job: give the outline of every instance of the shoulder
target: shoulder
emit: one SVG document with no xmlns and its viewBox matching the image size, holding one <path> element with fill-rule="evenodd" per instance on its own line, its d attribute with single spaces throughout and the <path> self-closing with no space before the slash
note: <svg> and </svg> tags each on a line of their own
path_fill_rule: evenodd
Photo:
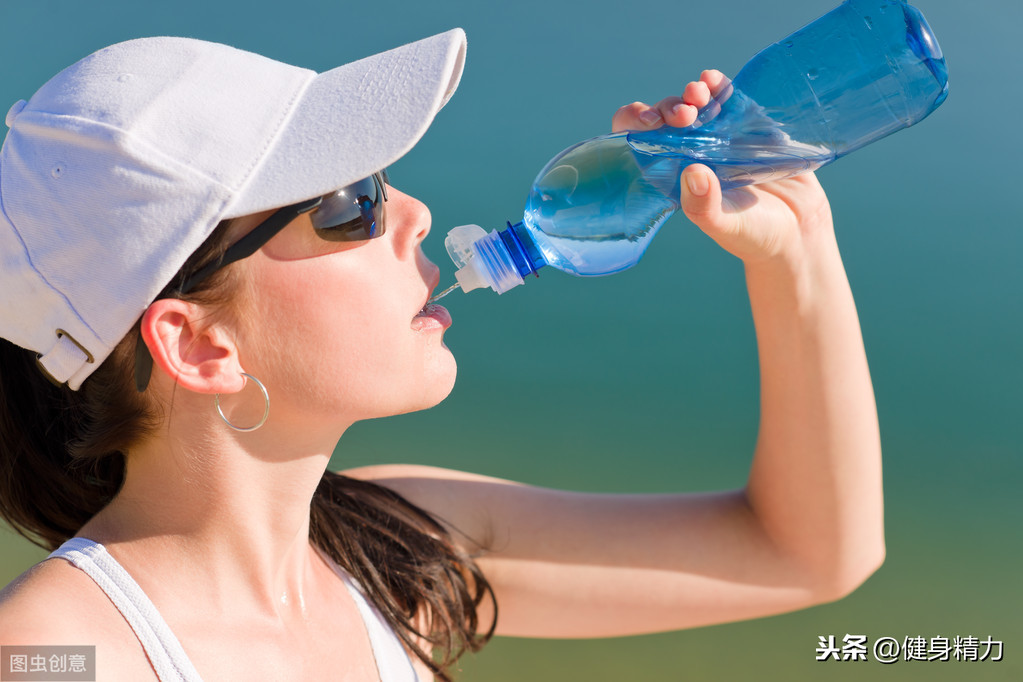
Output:
<svg viewBox="0 0 1023 682">
<path fill-rule="evenodd" d="M 493 477 L 456 470 L 423 465 L 401 464 L 388 464 L 366 466 L 337 472 L 356 479 L 370 481 L 389 488 L 400 494 L 413 503 L 443 518 L 461 518 L 482 505 L 495 504 L 497 500 L 513 495 L 524 493 L 532 488 L 520 483 Z"/>
<path fill-rule="evenodd" d="M 464 548 L 471 553 L 490 546 L 497 536 L 504 533 L 498 529 L 510 518 L 520 518 L 537 505 L 547 493 L 554 492 L 517 482 L 474 473 L 423 465 L 388 464 L 361 467 L 338 472 L 344 475 L 363 480 L 367 480 L 392 489 L 412 503 L 429 512 L 452 531 L 456 542 L 468 542 Z"/>
<path fill-rule="evenodd" d="M 469 472 L 426 465 L 410 464 L 383 464 L 359 467 L 339 471 L 338 473 L 354 478 L 366 480 L 397 489 L 398 491 L 420 489 L 427 490 L 448 487 L 469 489 L 469 484 L 499 486 L 520 486 L 524 485 L 512 481 Z"/>
<path fill-rule="evenodd" d="M 98 600 L 94 592 L 100 592 L 89 577 L 63 560 L 49 559 L 35 565 L 20 575 L 0 592 L 0 639 L 6 644 L 29 644 L 42 642 L 12 641 L 33 636 L 43 636 L 47 639 L 64 639 L 75 640 L 87 634 L 82 626 L 83 618 L 75 617 L 91 610 L 96 611 L 99 604 L 91 603 Z M 107 608 L 112 608 L 108 600 Z"/>
<path fill-rule="evenodd" d="M 33 566 L 0 591 L 0 642 L 4 645 L 79 645 L 96 646 L 98 666 L 106 669 L 97 671 L 102 679 L 152 679 L 152 673 L 142 648 L 130 627 L 107 597 L 88 575 L 61 559 L 48 559 Z"/>
</svg>

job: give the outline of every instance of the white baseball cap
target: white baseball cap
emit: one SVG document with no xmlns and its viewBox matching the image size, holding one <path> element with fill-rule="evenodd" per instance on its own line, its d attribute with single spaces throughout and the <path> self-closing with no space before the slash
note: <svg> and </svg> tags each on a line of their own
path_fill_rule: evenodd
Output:
<svg viewBox="0 0 1023 682">
<path fill-rule="evenodd" d="M 88 56 L 51 79 L 29 101 L 18 101 L 6 116 L 8 131 L 0 155 L 0 337 L 39 354 L 39 365 L 55 380 L 77 390 L 127 333 L 147 307 L 220 221 L 287 205 L 328 193 L 389 166 L 411 149 L 458 86 L 467 46 L 463 30 L 456 29 L 319 74 L 220 44 L 184 38 L 145 38 L 116 44 Z"/>
</svg>

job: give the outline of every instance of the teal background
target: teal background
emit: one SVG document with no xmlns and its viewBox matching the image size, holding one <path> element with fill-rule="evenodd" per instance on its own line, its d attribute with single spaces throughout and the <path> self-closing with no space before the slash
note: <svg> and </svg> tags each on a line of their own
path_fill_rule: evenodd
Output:
<svg viewBox="0 0 1023 682">
<path fill-rule="evenodd" d="M 463 660 L 464 680 L 491 682 L 518 680 L 1023 680 L 1021 501 L 1023 292 L 1017 161 L 1022 149 L 1018 34 L 1023 26 L 1023 5 L 1017 0 L 917 0 L 941 43 L 950 67 L 951 97 L 931 118 L 818 172 L 833 205 L 839 239 L 859 309 L 876 388 L 885 455 L 887 562 L 861 589 L 840 602 L 772 618 L 660 635 L 592 641 L 497 640 L 480 654 Z M 612 277 L 583 280 L 553 271 L 499 298 L 491 292 L 455 293 L 445 301 L 456 320 L 445 338 L 459 360 L 459 382 L 448 401 L 424 413 L 359 424 L 341 441 L 333 463 L 338 467 L 385 461 L 422 462 L 577 490 L 626 491 L 712 490 L 743 485 L 757 428 L 757 381 L 754 337 L 740 264 L 678 215 L 665 224 L 640 266 Z M 173 34 L 216 40 L 320 70 L 455 26 L 467 29 L 469 62 L 458 93 L 417 148 L 391 170 L 394 183 L 432 207 L 434 227 L 425 249 L 453 277 L 441 243 L 450 226 L 473 222 L 493 228 L 520 216 L 527 186 L 548 158 L 573 142 L 605 132 L 618 105 L 674 93 L 707 66 L 734 73 L 755 51 L 835 6 L 822 0 L 611 3 L 581 0 L 326 2 L 0 0 L 0 110 L 29 95 L 53 73 L 105 44 L 144 35 Z M 816 663 L 818 635 L 880 637 L 977 635 L 1005 642 L 1002 662 Z M 0 530 L 0 584 L 10 580 L 43 554 Z"/>
</svg>

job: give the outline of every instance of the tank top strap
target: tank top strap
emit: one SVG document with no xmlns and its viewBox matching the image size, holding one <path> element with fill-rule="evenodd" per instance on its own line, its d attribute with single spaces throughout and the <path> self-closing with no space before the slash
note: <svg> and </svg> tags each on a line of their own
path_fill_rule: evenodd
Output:
<svg viewBox="0 0 1023 682">
<path fill-rule="evenodd" d="M 201 678 L 176 638 L 151 601 L 128 573 L 101 544 L 85 538 L 77 537 L 66 541 L 47 558 L 62 558 L 90 576 L 106 594 L 134 631 L 161 682 L 201 682 Z"/>
<path fill-rule="evenodd" d="M 376 663 L 381 682 L 419 682 L 419 678 L 408 653 L 401 641 L 376 607 L 369 601 L 362 588 L 351 576 L 318 548 L 316 548 L 322 557 L 341 579 L 351 595 L 364 622 Z"/>
</svg>

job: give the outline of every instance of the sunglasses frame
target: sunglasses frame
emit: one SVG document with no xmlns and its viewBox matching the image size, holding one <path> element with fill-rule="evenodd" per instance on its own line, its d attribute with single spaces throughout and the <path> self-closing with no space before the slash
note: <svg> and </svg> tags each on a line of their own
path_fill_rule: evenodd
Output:
<svg viewBox="0 0 1023 682">
<path fill-rule="evenodd" d="M 224 251 L 221 257 L 188 276 L 176 290 L 177 295 L 184 295 L 190 292 L 200 283 L 219 269 L 252 255 L 278 233 L 299 216 L 317 209 L 323 203 L 323 197 L 317 197 L 281 208 Z M 386 172 L 381 171 L 370 176 L 377 184 L 383 204 L 388 200 L 386 189 L 387 180 Z M 317 234 L 328 241 L 359 241 L 371 239 L 381 235 L 384 230 L 378 229 L 370 236 L 349 240 L 342 239 L 334 240 L 327 237 L 330 232 L 330 228 L 314 228 Z M 369 220 L 363 208 L 362 217 L 364 223 Z"/>
</svg>

